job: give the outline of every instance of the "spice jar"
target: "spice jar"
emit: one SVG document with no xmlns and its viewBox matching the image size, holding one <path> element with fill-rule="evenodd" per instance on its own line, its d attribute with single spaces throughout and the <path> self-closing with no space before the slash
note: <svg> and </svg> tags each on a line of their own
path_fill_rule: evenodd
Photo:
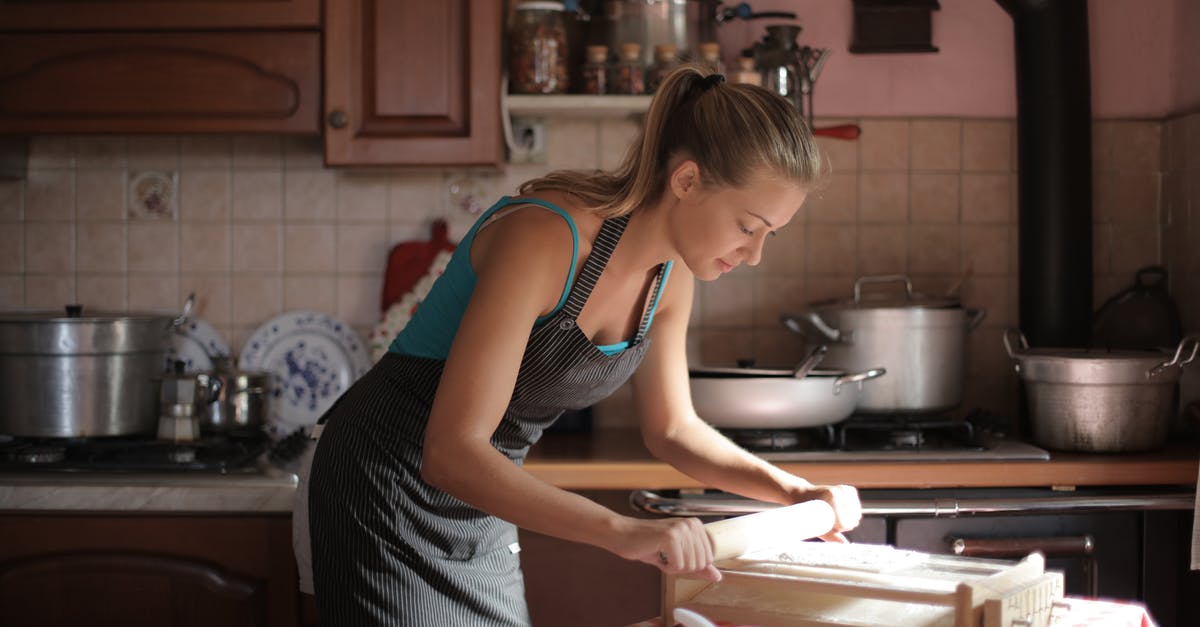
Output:
<svg viewBox="0 0 1200 627">
<path fill-rule="evenodd" d="M 760 72 L 755 67 L 755 61 L 753 57 L 747 56 L 742 56 L 737 59 L 738 68 L 733 77 L 733 82 L 750 84 L 761 86 L 762 81 Z"/>
<path fill-rule="evenodd" d="M 620 57 L 614 69 L 613 92 L 620 94 L 645 94 L 645 74 L 640 58 L 641 48 L 639 43 L 630 42 L 621 44 L 620 49 Z"/>
<path fill-rule="evenodd" d="M 651 92 L 656 91 L 658 87 L 665 79 L 677 66 L 676 49 L 673 44 L 659 44 L 655 46 L 655 61 L 649 71 L 646 82 L 647 84 L 647 91 Z"/>
<path fill-rule="evenodd" d="M 700 64 L 711 73 L 724 73 L 723 62 L 722 64 L 719 44 L 715 42 L 706 42 L 698 44 L 698 48 L 700 57 Z"/>
<path fill-rule="evenodd" d="M 510 50 L 509 69 L 510 91 L 514 93 L 533 94 L 565 93 L 568 87 L 568 49 L 563 2 L 522 2 L 515 7 L 510 25 Z"/>
<path fill-rule="evenodd" d="M 607 46 L 601 45 L 593 45 L 586 48 L 587 59 L 581 70 L 582 84 L 582 92 L 586 94 L 605 94 L 609 92 L 607 53 Z"/>
</svg>

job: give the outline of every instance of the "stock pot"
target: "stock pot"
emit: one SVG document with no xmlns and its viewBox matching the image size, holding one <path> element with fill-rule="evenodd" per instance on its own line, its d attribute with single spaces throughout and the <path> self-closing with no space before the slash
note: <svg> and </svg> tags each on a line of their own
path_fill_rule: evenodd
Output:
<svg viewBox="0 0 1200 627">
<path fill-rule="evenodd" d="M 829 368 L 856 372 L 880 366 L 888 371 L 888 377 L 862 390 L 857 411 L 864 413 L 885 414 L 939 412 L 957 407 L 963 399 L 967 335 L 982 322 L 987 313 L 981 309 L 966 309 L 956 298 L 927 296 L 914 292 L 909 277 L 901 275 L 862 276 L 855 281 L 853 297 L 848 300 L 830 300 L 811 303 L 805 314 L 781 316 L 789 327 L 828 345 L 828 352 L 823 363 Z M 899 295 L 884 291 L 865 292 L 864 287 L 888 284 L 903 284 L 905 291 Z"/>
<path fill-rule="evenodd" d="M 814 370 L 801 378 L 796 378 L 793 370 L 738 368 L 692 368 L 690 372 L 691 395 L 697 414 L 707 422 L 717 428 L 748 429 L 802 428 L 839 423 L 855 412 L 862 391 L 879 382 L 871 380 L 885 375 L 885 369 L 879 368 L 852 373 L 828 370 Z"/>
<path fill-rule="evenodd" d="M 78 305 L 67 306 L 63 312 L 34 312 L 0 313 L 0 434 L 24 437 L 82 437 L 154 434 L 157 428 L 159 383 L 163 374 L 163 365 L 171 340 L 172 327 L 183 320 L 192 302 L 190 298 L 184 315 L 88 312 Z"/>
<path fill-rule="evenodd" d="M 1184 367 L 1193 361 L 1200 350 L 1200 336 L 1184 337 L 1173 354 L 1155 351 L 1047 348 L 1030 348 L 1024 336 L 1012 328 L 1003 335 L 1004 344 L 1024 385 L 1034 440 L 1039 445 L 1062 451 L 1127 452 L 1155 450 L 1165 444 L 1174 407 L 1175 388 Z"/>
</svg>

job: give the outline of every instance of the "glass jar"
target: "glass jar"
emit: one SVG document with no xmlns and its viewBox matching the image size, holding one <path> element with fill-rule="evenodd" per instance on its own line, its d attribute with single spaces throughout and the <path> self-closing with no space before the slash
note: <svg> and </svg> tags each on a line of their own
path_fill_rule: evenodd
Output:
<svg viewBox="0 0 1200 627">
<path fill-rule="evenodd" d="M 715 42 L 705 42 L 698 45 L 699 57 L 699 63 L 707 70 L 711 73 L 725 74 L 721 56 L 719 44 Z"/>
<path fill-rule="evenodd" d="M 622 94 L 645 94 L 645 72 L 640 58 L 641 54 L 641 47 L 639 43 L 630 42 L 621 44 L 619 59 L 614 69 L 613 93 Z"/>
<path fill-rule="evenodd" d="M 568 48 L 563 2 L 537 2 L 519 3 L 514 9 L 509 29 L 510 45 L 509 54 L 509 77 L 510 93 L 541 94 L 566 93 L 569 81 Z"/>
<path fill-rule="evenodd" d="M 601 45 L 593 45 L 586 48 L 587 59 L 581 70 L 582 84 L 582 93 L 589 94 L 605 94 L 609 92 L 607 53 L 607 46 Z"/>
<path fill-rule="evenodd" d="M 676 55 L 676 47 L 672 44 L 660 44 L 655 46 L 655 61 L 648 73 L 646 81 L 648 92 L 654 92 L 667 76 L 677 67 L 678 63 Z"/>
</svg>

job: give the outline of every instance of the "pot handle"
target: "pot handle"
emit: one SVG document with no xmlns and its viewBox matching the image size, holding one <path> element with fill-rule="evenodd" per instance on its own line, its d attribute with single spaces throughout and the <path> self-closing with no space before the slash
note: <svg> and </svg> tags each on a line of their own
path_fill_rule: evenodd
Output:
<svg viewBox="0 0 1200 627">
<path fill-rule="evenodd" d="M 885 368 L 879 367 L 862 372 L 849 374 L 841 376 L 835 379 L 834 384 L 834 394 L 840 393 L 841 386 L 850 383 L 859 383 L 861 388 L 861 382 L 882 376 L 887 373 Z"/>
<path fill-rule="evenodd" d="M 1148 370 L 1146 374 L 1147 379 L 1152 378 L 1168 368 L 1174 366 L 1183 367 L 1194 361 L 1200 351 L 1200 336 L 1196 335 L 1190 335 L 1183 338 L 1178 346 L 1176 351 L 1171 359 L 1161 363 Z M 1186 358 L 1183 357 L 1184 353 L 1188 351 L 1189 344 L 1191 349 Z"/>
<path fill-rule="evenodd" d="M 187 320 L 194 305 L 195 299 L 195 294 L 194 293 L 190 293 L 184 304 L 182 313 L 172 321 L 171 326 L 173 327 L 177 327 L 181 325 Z"/>
<path fill-rule="evenodd" d="M 1019 347 L 1021 352 L 1028 350 L 1029 346 L 1027 341 L 1022 332 L 1018 329 L 1009 327 L 1005 330 L 1002 337 L 1004 345 L 1008 354 L 1011 358 L 1015 359 L 1019 356 L 1019 352 L 1014 351 L 1010 338 L 1014 336 L 1019 340 Z"/>
<path fill-rule="evenodd" d="M 857 303 L 861 302 L 861 297 L 862 285 L 870 283 L 877 283 L 904 282 L 906 289 L 906 299 L 911 300 L 913 296 L 913 290 L 912 283 L 907 275 L 880 275 L 876 276 L 868 276 L 860 277 L 855 281 L 854 288 L 854 302 Z"/>
<path fill-rule="evenodd" d="M 987 315 L 987 311 L 984 309 L 967 309 L 966 312 L 969 318 L 968 325 L 968 331 L 972 331 L 979 327 L 985 319 Z"/>
<path fill-rule="evenodd" d="M 816 330 L 822 336 L 831 342 L 850 342 L 850 333 L 844 333 L 828 324 L 815 312 L 806 312 L 805 314 L 797 315 L 783 313 L 779 318 L 782 324 L 792 331 L 802 336 L 806 335 L 805 324 Z"/>
</svg>

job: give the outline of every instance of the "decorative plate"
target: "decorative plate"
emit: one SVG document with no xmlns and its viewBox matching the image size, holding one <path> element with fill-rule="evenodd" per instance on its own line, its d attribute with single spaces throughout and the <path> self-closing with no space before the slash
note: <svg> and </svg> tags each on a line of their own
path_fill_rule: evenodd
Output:
<svg viewBox="0 0 1200 627">
<path fill-rule="evenodd" d="M 173 372 L 173 362 L 178 359 L 185 362 L 184 372 L 190 373 L 213 370 L 213 358 L 230 356 L 229 347 L 217 330 L 204 320 L 196 318 L 188 318 L 184 323 L 176 327 L 172 336 L 172 344 L 166 354 L 165 372 Z"/>
<path fill-rule="evenodd" d="M 299 427 L 313 425 L 341 394 L 370 368 L 371 364 L 365 343 L 348 324 L 330 316 L 315 311 L 291 311 L 264 322 L 248 339 L 239 356 L 239 369 L 271 372 L 270 417 L 267 429 L 272 435 L 283 436 Z"/>
</svg>

